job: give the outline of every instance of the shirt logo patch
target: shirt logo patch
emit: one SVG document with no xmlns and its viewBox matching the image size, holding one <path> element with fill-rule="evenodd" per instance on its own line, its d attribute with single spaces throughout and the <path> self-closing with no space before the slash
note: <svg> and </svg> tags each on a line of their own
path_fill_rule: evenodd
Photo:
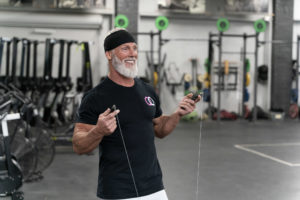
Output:
<svg viewBox="0 0 300 200">
<path fill-rule="evenodd" d="M 155 102 L 154 101 L 151 97 L 147 96 L 143 99 L 145 99 L 145 101 L 148 106 L 155 106 Z"/>
</svg>

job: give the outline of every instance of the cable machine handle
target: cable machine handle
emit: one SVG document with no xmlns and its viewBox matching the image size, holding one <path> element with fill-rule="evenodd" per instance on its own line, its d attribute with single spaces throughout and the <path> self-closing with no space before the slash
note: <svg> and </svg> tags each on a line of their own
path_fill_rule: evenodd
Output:
<svg viewBox="0 0 300 200">
<path fill-rule="evenodd" d="M 5 82 L 7 83 L 10 76 L 10 51 L 11 41 L 7 41 L 6 44 L 6 80 Z"/>
<path fill-rule="evenodd" d="M 12 82 L 15 83 L 16 83 L 16 67 L 17 63 L 18 45 L 19 39 L 14 37 L 13 40 L 13 50 L 12 54 L 13 52 L 12 57 L 12 69 L 11 74 Z"/>
<path fill-rule="evenodd" d="M 59 66 L 58 73 L 58 81 L 60 82 L 62 81 L 63 67 L 64 55 L 64 51 L 65 41 L 63 40 L 59 40 L 60 49 L 59 52 L 59 63 L 58 68 Z"/>
</svg>

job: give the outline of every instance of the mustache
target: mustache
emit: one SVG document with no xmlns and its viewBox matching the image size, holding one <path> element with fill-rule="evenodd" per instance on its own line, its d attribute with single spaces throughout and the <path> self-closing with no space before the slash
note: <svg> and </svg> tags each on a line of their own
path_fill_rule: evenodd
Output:
<svg viewBox="0 0 300 200">
<path fill-rule="evenodd" d="M 126 58 L 122 60 L 125 62 L 126 61 L 137 61 L 137 59 L 135 58 Z"/>
</svg>

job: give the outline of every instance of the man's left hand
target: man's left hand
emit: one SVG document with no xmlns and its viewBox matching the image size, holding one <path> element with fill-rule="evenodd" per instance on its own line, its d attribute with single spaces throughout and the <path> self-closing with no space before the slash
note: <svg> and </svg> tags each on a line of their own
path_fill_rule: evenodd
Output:
<svg viewBox="0 0 300 200">
<path fill-rule="evenodd" d="M 179 104 L 179 106 L 176 111 L 176 113 L 178 113 L 180 117 L 181 117 L 190 113 L 193 111 L 194 111 L 195 107 L 196 107 L 196 103 L 200 101 L 201 100 L 201 96 L 199 94 L 196 100 L 195 101 L 190 98 L 194 95 L 191 93 L 190 93 L 184 97 Z"/>
</svg>

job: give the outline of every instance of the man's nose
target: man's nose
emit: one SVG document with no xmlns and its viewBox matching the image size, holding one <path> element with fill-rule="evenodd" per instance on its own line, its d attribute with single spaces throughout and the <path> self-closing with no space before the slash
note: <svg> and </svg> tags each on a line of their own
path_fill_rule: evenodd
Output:
<svg viewBox="0 0 300 200">
<path fill-rule="evenodd" d="M 130 56 L 137 57 L 137 50 L 133 48 L 131 48 L 130 51 Z"/>
</svg>

